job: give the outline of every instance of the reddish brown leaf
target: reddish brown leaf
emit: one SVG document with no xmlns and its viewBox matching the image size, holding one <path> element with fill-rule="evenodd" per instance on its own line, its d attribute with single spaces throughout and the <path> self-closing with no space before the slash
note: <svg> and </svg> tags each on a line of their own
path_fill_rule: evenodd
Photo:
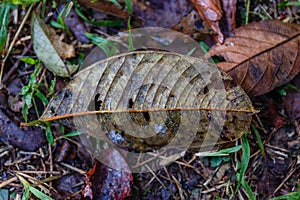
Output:
<svg viewBox="0 0 300 200">
<path fill-rule="evenodd" d="M 112 15 L 123 18 L 127 18 L 131 16 L 130 15 L 128 12 L 124 11 L 119 7 L 110 2 L 102 0 L 101 1 L 93 2 L 90 0 L 78 0 L 78 3 L 82 5 L 83 6 L 91 7 L 92 8 L 99 11 L 111 14 Z"/>
<path fill-rule="evenodd" d="M 90 180 L 86 179 L 87 185 L 84 190 L 85 191 L 84 196 L 92 196 L 94 200 L 109 199 L 121 200 L 123 199 L 131 194 L 131 186 L 133 179 L 132 173 L 129 173 L 130 169 L 125 160 L 122 156 L 117 150 L 112 148 L 109 148 L 101 152 L 101 159 L 103 163 L 104 161 L 108 165 L 113 165 L 122 170 L 113 169 L 97 161 L 93 170 L 92 170 L 87 174 L 90 176 Z"/>
<path fill-rule="evenodd" d="M 195 7 L 203 20 L 210 25 L 213 30 L 218 34 L 217 41 L 222 44 L 224 41 L 224 36 L 220 29 L 219 22 L 222 17 L 222 12 L 220 4 L 220 0 L 192 0 L 192 3 L 193 1 Z"/>
<path fill-rule="evenodd" d="M 175 25 L 172 29 L 190 36 L 194 39 L 197 40 L 204 40 L 208 38 L 211 33 L 207 26 L 202 20 L 199 15 L 195 10 L 193 10 L 187 15 L 183 16 L 179 23 Z"/>
<path fill-rule="evenodd" d="M 300 71 L 299 40 L 300 42 L 300 26 L 296 24 L 283 23 L 283 22 L 275 20 L 266 20 L 268 21 L 255 22 L 240 28 L 235 31 L 235 36 L 231 38 L 226 38 L 224 45 L 217 44 L 211 48 L 207 56 L 221 55 L 225 58 L 227 62 L 217 63 L 218 67 L 222 69 L 231 75 L 237 83 L 241 85 L 250 96 L 256 96 L 267 92 L 275 88 L 288 82 L 296 76 Z"/>
</svg>

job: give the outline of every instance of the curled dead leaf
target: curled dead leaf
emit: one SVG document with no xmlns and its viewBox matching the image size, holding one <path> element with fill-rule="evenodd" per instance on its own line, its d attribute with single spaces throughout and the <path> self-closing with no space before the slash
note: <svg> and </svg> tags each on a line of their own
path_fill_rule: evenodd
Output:
<svg viewBox="0 0 300 200">
<path fill-rule="evenodd" d="M 210 25 L 213 30 L 218 34 L 217 39 L 218 42 L 222 44 L 224 41 L 224 36 L 220 28 L 219 21 L 221 20 L 222 16 L 222 11 L 220 3 L 220 0 L 192 0 L 192 1 L 194 5 L 201 17 L 206 23 Z"/>
<path fill-rule="evenodd" d="M 70 58 L 75 56 L 75 50 L 74 46 L 65 43 L 61 41 L 59 36 L 58 36 L 53 28 L 46 24 L 33 12 L 32 19 L 32 27 L 33 47 L 35 52 L 38 57 L 44 64 L 47 69 L 51 71 L 58 76 L 67 77 L 69 76 L 77 70 L 78 66 L 74 65 L 65 65 L 62 59 Z"/>
<path fill-rule="evenodd" d="M 207 55 L 209 57 L 216 55 L 220 55 L 225 58 L 226 62 L 217 63 L 217 66 L 232 76 L 235 82 L 241 85 L 248 95 L 255 96 L 263 94 L 292 80 L 300 71 L 300 58 L 299 54 L 300 48 L 300 25 L 287 23 L 276 20 L 265 20 L 267 21 L 255 22 L 247 25 L 240 28 L 235 31 L 235 37 L 227 38 L 226 39 L 223 45 L 217 44 L 211 48 Z"/>
</svg>

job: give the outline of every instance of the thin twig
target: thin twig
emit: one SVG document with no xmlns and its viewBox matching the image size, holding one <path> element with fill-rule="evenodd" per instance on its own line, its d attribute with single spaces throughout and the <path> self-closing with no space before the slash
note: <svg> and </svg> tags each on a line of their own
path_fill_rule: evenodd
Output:
<svg viewBox="0 0 300 200">
<path fill-rule="evenodd" d="M 171 176 L 174 181 L 176 185 L 178 190 L 179 190 L 180 198 L 180 199 L 185 200 L 185 198 L 183 194 L 183 190 L 180 183 L 179 182 L 172 174 Z"/>
<path fill-rule="evenodd" d="M 227 183 L 223 183 L 223 184 L 215 186 L 214 187 L 204 191 L 202 191 L 202 194 L 205 194 L 210 193 L 219 189 L 226 186 Z"/>
<path fill-rule="evenodd" d="M 75 167 L 65 163 L 61 162 L 60 164 L 63 166 L 68 168 L 81 174 L 85 174 L 86 172 L 81 169 Z"/>
<path fill-rule="evenodd" d="M 13 171 L 17 173 L 18 172 L 20 172 L 26 174 L 53 174 L 58 175 L 62 174 L 58 171 L 34 171 L 28 170 L 25 170 L 21 171 Z"/>
<path fill-rule="evenodd" d="M 297 168 L 296 167 L 290 171 L 287 176 L 275 190 L 273 194 L 276 194 L 281 188 L 285 183 L 293 174 L 296 170 Z"/>
<path fill-rule="evenodd" d="M 163 183 L 156 175 L 151 168 L 147 165 L 145 165 L 146 167 L 157 181 L 166 189 L 167 188 Z"/>
<path fill-rule="evenodd" d="M 17 177 L 13 177 L 8 180 L 4 181 L 1 183 L 0 184 L 0 188 L 2 188 L 17 180 L 19 179 Z"/>
</svg>

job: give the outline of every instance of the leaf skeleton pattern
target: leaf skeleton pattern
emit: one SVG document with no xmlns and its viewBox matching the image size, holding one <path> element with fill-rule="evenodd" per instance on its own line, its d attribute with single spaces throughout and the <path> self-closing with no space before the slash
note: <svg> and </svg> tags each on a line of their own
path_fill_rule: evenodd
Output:
<svg viewBox="0 0 300 200">
<path fill-rule="evenodd" d="M 78 72 L 66 87 L 58 94 L 56 99 L 52 99 L 41 119 L 46 119 L 50 117 L 96 110 L 105 111 L 121 111 L 110 113 L 90 115 L 63 119 L 62 122 L 70 126 L 74 126 L 80 130 L 94 137 L 102 139 L 117 137 L 114 141 L 119 146 L 125 149 L 134 149 L 140 151 L 145 151 L 158 148 L 177 138 L 177 149 L 180 145 L 180 140 L 185 137 L 195 137 L 192 147 L 199 147 L 209 131 L 212 138 L 218 138 L 218 144 L 234 141 L 246 132 L 250 125 L 253 108 L 250 100 L 242 88 L 233 84 L 230 77 L 213 65 L 200 59 L 173 53 L 152 51 L 142 51 L 123 54 L 100 61 Z M 120 112 L 123 110 L 145 110 L 145 112 Z M 180 132 L 180 137 L 174 137 Z M 223 119 L 225 124 L 220 125 Z"/>
</svg>

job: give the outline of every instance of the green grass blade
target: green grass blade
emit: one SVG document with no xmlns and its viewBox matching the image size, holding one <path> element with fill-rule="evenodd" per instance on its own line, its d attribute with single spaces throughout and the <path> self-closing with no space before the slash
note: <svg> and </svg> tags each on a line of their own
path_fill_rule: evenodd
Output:
<svg viewBox="0 0 300 200">
<path fill-rule="evenodd" d="M 245 174 L 248 167 L 248 166 L 250 159 L 250 147 L 249 143 L 247 139 L 247 134 L 244 134 L 242 138 L 243 143 L 242 146 L 243 151 L 242 155 L 241 166 L 240 172 L 238 178 L 238 182 L 235 193 L 236 192 L 237 192 L 240 186 Z"/>
<path fill-rule="evenodd" d="M 25 103 L 22 108 L 22 111 L 21 112 L 25 122 L 27 123 L 28 121 L 28 113 L 29 115 L 28 108 L 28 107 Z"/>
<path fill-rule="evenodd" d="M 41 16 L 44 21 L 45 17 L 46 7 L 47 6 L 46 3 L 47 3 L 46 0 L 43 0 L 42 7 Z"/>
<path fill-rule="evenodd" d="M 12 3 L 16 5 L 20 5 L 24 6 L 34 4 L 42 0 L 11 0 Z"/>
<path fill-rule="evenodd" d="M 22 200 L 26 200 L 29 199 L 29 189 L 30 185 L 29 182 L 22 177 L 21 176 L 17 176 L 18 178 L 24 186 L 25 188 L 25 190 L 22 196 Z"/>
<path fill-rule="evenodd" d="M 277 88 L 276 91 L 277 93 L 283 96 L 286 96 L 287 94 L 285 88 Z"/>
<path fill-rule="evenodd" d="M 132 0 L 125 0 L 126 8 L 129 14 L 132 15 L 133 11 Z"/>
<path fill-rule="evenodd" d="M 246 13 L 245 20 L 245 24 L 248 24 L 249 22 L 249 15 L 250 11 L 249 13 L 250 9 L 250 0 L 246 0 Z"/>
<path fill-rule="evenodd" d="M 97 26 L 115 27 L 122 26 L 124 25 L 124 22 L 123 21 L 107 20 L 92 21 L 88 20 L 87 22 L 90 24 Z"/>
<path fill-rule="evenodd" d="M 46 97 L 40 90 L 36 89 L 35 93 L 38 98 L 46 105 L 49 103 L 48 99 Z"/>
<path fill-rule="evenodd" d="M 67 134 L 64 135 L 64 137 L 69 137 L 78 136 L 84 133 L 80 132 L 81 131 L 74 131 L 72 132 L 71 132 Z"/>
<path fill-rule="evenodd" d="M 300 183 L 298 184 L 298 188 L 297 192 L 291 192 L 287 194 L 280 196 L 275 197 L 270 200 L 299 200 L 300 198 Z"/>
<path fill-rule="evenodd" d="M 256 125 L 251 125 L 251 127 L 257 139 L 258 145 L 262 154 L 265 159 L 266 156 L 264 146 L 259 133 L 255 126 Z"/>
<path fill-rule="evenodd" d="M 47 124 L 46 131 L 46 138 L 49 144 L 53 145 L 54 143 L 54 139 L 51 129 L 50 124 Z"/>
<path fill-rule="evenodd" d="M 199 44 L 203 52 L 206 53 L 210 50 L 210 48 L 205 42 L 201 41 L 200 40 Z"/>
<path fill-rule="evenodd" d="M 22 124 L 25 126 L 32 126 L 39 125 L 45 123 L 44 121 L 40 120 L 36 120 L 29 122 L 28 123 L 26 118 L 25 123 Z M 23 107 L 22 109 L 22 115 L 23 113 Z"/>
<path fill-rule="evenodd" d="M 55 28 L 65 30 L 65 26 L 60 23 L 53 20 L 51 20 L 50 23 L 50 25 L 54 27 Z"/>
<path fill-rule="evenodd" d="M 205 54 L 209 52 L 210 48 L 205 42 L 201 41 L 199 43 L 200 47 Z M 215 63 L 219 63 L 220 62 L 217 58 L 213 57 L 209 59 L 210 62 Z"/>
<path fill-rule="evenodd" d="M 231 153 L 238 152 L 242 147 L 242 145 L 238 145 L 238 146 L 233 147 L 220 150 L 216 152 L 200 152 L 195 154 L 196 156 L 203 157 L 207 157 L 222 156 L 227 156 Z"/>
<path fill-rule="evenodd" d="M 251 189 L 251 188 L 245 180 L 243 179 L 241 183 L 244 188 L 246 191 L 250 200 L 256 200 L 255 196 L 252 190 Z"/>
<path fill-rule="evenodd" d="M 76 6 L 75 8 L 75 12 L 76 12 L 78 16 L 86 22 L 93 25 L 98 26 L 105 26 L 110 27 L 123 26 L 124 24 L 125 23 L 121 20 L 106 20 L 92 21 L 90 20 L 82 13 L 80 9 Z"/>
<path fill-rule="evenodd" d="M 300 6 L 300 1 L 295 2 L 291 1 L 290 1 L 285 5 L 288 6 Z"/>
<path fill-rule="evenodd" d="M 34 107 L 36 114 L 37 118 L 40 118 L 39 113 L 39 112 L 36 102 L 35 98 L 32 98 L 32 103 Z"/>
<path fill-rule="evenodd" d="M 71 10 L 73 6 L 73 2 L 72 1 L 68 3 L 65 10 L 63 17 L 64 19 L 69 15 Z"/>
<path fill-rule="evenodd" d="M 1 53 L 6 43 L 7 37 L 8 23 L 10 11 L 10 3 L 6 2 L 2 2 L 1 4 L 0 13 L 0 19 L 1 23 L 0 30 L 0 51 Z"/>
<path fill-rule="evenodd" d="M 28 181 L 23 178 L 22 176 L 18 176 L 18 178 L 24 186 L 25 188 L 29 188 L 30 185 Z"/>
<path fill-rule="evenodd" d="M 38 62 L 38 61 L 30 57 L 22 57 L 24 58 L 20 58 L 20 60 L 28 64 L 33 65 L 37 64 Z"/>
<path fill-rule="evenodd" d="M 97 35 L 89 33 L 85 33 L 85 36 L 90 39 L 91 39 L 92 43 L 96 45 L 103 50 L 108 57 L 115 55 L 116 49 L 116 43 L 114 43 L 107 39 L 101 37 Z"/>
<path fill-rule="evenodd" d="M 295 91 L 300 92 L 300 88 L 298 88 L 294 85 L 290 83 L 289 83 L 285 85 L 287 86 L 286 87 L 290 89 L 291 90 Z"/>
<path fill-rule="evenodd" d="M 48 92 L 47 97 L 51 96 L 55 91 L 56 81 L 56 77 L 53 78 L 55 79 L 51 80 L 51 84 L 49 88 L 48 87 Z"/>
<path fill-rule="evenodd" d="M 192 56 L 193 52 L 194 53 L 196 49 L 196 47 L 195 47 L 189 51 L 186 55 L 188 56 Z"/>
<path fill-rule="evenodd" d="M 25 190 L 22 196 L 22 200 L 28 200 L 29 198 L 29 189 L 25 189 Z"/>
<path fill-rule="evenodd" d="M 116 0 L 106 0 L 113 3 L 119 7 L 119 8 L 123 8 L 122 7 L 118 1 Z"/>
<path fill-rule="evenodd" d="M 285 195 L 272 198 L 271 200 L 299 200 L 300 198 L 300 193 L 298 192 L 291 192 L 293 193 L 289 193 Z"/>
<path fill-rule="evenodd" d="M 29 189 L 32 194 L 38 198 L 42 200 L 55 200 L 53 199 L 47 195 L 42 192 L 31 186 L 30 185 Z"/>
<path fill-rule="evenodd" d="M 130 52 L 134 50 L 133 41 L 131 27 L 130 20 L 131 22 L 131 18 L 130 16 L 127 23 L 128 29 L 129 37 L 128 37 L 129 49 Z"/>
</svg>

